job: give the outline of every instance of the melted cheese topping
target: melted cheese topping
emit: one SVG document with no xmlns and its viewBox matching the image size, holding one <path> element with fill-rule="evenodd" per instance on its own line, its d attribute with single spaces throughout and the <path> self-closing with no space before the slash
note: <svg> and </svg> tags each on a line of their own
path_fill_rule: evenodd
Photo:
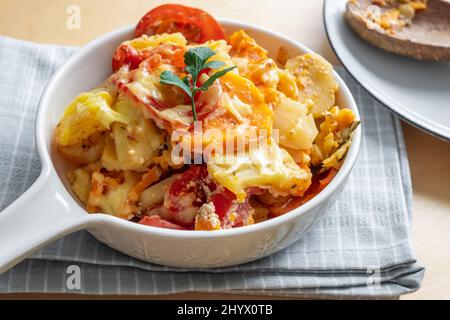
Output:
<svg viewBox="0 0 450 320">
<path fill-rule="evenodd" d="M 337 168 L 349 145 L 349 128 L 354 120 L 353 113 L 341 111 L 335 106 L 335 96 L 338 89 L 331 65 L 318 55 L 308 54 L 289 59 L 287 51 L 284 58 L 285 67 L 278 65 L 260 45 L 244 31 L 240 30 L 231 35 L 228 44 L 225 40 L 209 41 L 199 46 L 208 46 L 217 53 L 210 60 L 224 62 L 224 68 L 236 65 L 235 69 L 216 80 L 195 102 L 199 121 L 202 125 L 202 133 L 195 132 L 190 101 L 179 87 L 160 84 L 160 74 L 168 69 L 181 78 L 186 77 L 183 59 L 185 51 L 200 45 L 189 45 L 181 33 L 146 36 L 124 42 L 121 47 L 133 51 L 133 63 L 118 65 L 118 70 L 98 89 L 79 95 L 68 107 L 55 132 L 55 140 L 58 152 L 83 166 L 67 174 L 73 190 L 91 212 L 102 212 L 126 219 L 153 213 L 184 225 L 194 221 L 192 228 L 199 230 L 211 230 L 254 223 L 253 210 L 248 197 L 261 189 L 275 197 L 301 197 L 311 184 L 311 165 Z M 178 211 L 161 207 L 164 198 L 170 195 L 167 191 L 175 177 L 173 169 L 179 169 L 184 165 L 175 162 L 171 154 L 177 145 L 173 133 L 183 136 L 179 145 L 194 151 L 199 140 L 203 159 L 207 164 L 209 178 L 221 191 L 224 187 L 235 194 L 240 203 L 232 204 L 247 214 L 230 211 L 228 219 L 230 225 L 223 225 L 211 202 L 200 207 L 191 205 L 199 200 L 194 192 L 177 198 Z M 117 50 L 114 56 L 118 63 L 127 58 L 127 50 Z M 199 85 L 205 82 L 216 70 L 208 70 L 197 79 Z M 268 211 L 260 208 L 258 220 L 267 219 Z M 158 173 L 151 177 L 152 170 Z M 275 140 L 279 136 L 280 146 Z"/>
<path fill-rule="evenodd" d="M 277 195 L 288 195 L 301 196 L 311 182 L 311 174 L 309 170 L 302 168 L 296 164 L 294 160 L 287 151 L 279 147 L 273 140 L 269 140 L 268 145 L 262 144 L 249 148 L 249 150 L 236 154 L 227 154 L 223 156 L 213 157 L 208 164 L 208 170 L 212 177 L 225 187 L 237 195 L 238 199 L 242 202 L 246 197 L 246 189 L 252 187 L 268 188 L 272 192 Z"/>
<path fill-rule="evenodd" d="M 88 202 L 88 210 L 91 212 L 102 212 L 126 219 L 131 219 L 137 211 L 135 204 L 130 201 L 129 197 L 133 188 L 140 180 L 142 175 L 138 173 L 130 171 L 125 171 L 117 177 L 109 177 L 97 171 L 92 174 L 92 189 L 89 195 Z"/>
<path fill-rule="evenodd" d="M 110 171 L 130 170 L 141 171 L 147 171 L 147 168 L 151 165 L 161 149 L 164 142 L 164 133 L 158 130 L 152 121 L 142 117 L 138 109 L 136 109 L 128 98 L 121 97 L 116 105 L 116 111 L 128 118 L 128 124 L 116 123 L 113 124 L 111 134 L 107 138 L 104 151 L 101 160 L 104 167 Z"/>
<path fill-rule="evenodd" d="M 162 34 L 150 36 L 144 35 L 142 37 L 136 38 L 132 40 L 124 42 L 124 44 L 129 44 L 134 48 L 140 51 L 146 50 L 150 50 L 159 46 L 163 44 L 170 44 L 180 46 L 187 46 L 187 41 L 181 33 L 173 33 L 171 34 Z"/>
</svg>

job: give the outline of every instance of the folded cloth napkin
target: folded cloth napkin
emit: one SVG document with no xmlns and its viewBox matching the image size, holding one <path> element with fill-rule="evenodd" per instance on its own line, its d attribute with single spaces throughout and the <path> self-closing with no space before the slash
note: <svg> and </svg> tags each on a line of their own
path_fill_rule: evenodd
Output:
<svg viewBox="0 0 450 320">
<path fill-rule="evenodd" d="M 362 147 L 358 160 L 342 193 L 323 218 L 299 241 L 287 249 L 264 259 L 238 266 L 204 270 L 188 270 L 154 265 L 128 257 L 98 242 L 87 231 L 79 232 L 66 237 L 44 248 L 14 268 L 0 276 L 0 292 L 63 292 L 89 294 L 170 294 L 191 291 L 277 295 L 312 296 L 363 296 L 386 297 L 409 293 L 418 289 L 424 274 L 424 268 L 417 264 L 410 240 L 410 228 L 412 209 L 412 193 L 408 163 L 399 121 L 355 83 L 343 69 L 337 68 L 354 95 L 361 112 L 363 133 Z M 0 210 L 7 206 L 30 186 L 40 173 L 40 167 L 34 140 L 34 121 L 40 95 L 54 70 L 78 49 L 74 48 L 37 44 L 0 37 L 0 187 Z M 80 288 L 67 286 L 67 281 L 71 274 L 66 271 L 71 264 L 80 267 Z"/>
</svg>

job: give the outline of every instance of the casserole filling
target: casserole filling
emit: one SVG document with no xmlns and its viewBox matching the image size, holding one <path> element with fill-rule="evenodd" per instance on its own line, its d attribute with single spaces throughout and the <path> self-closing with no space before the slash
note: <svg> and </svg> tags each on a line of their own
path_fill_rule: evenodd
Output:
<svg viewBox="0 0 450 320">
<path fill-rule="evenodd" d="M 182 5 L 164 5 L 178 7 L 180 14 L 173 17 L 157 8 L 164 18 L 162 22 L 154 18 L 151 10 L 141 21 L 136 32 L 136 38 L 122 43 L 113 55 L 113 74 L 96 88 L 78 95 L 67 108 L 55 130 L 54 139 L 58 151 L 78 168 L 66 173 L 74 193 L 90 213 L 104 213 L 151 226 L 181 230 L 218 230 L 244 226 L 264 221 L 293 210 L 319 193 L 335 176 L 351 143 L 352 133 L 359 123 L 351 110 L 336 105 L 336 95 L 339 89 L 330 64 L 316 53 L 292 57 L 282 48 L 277 59 L 270 58 L 269 53 L 244 31 L 240 30 L 226 38 L 217 22 L 208 15 L 207 23 L 195 16 L 200 10 L 189 11 Z"/>
</svg>

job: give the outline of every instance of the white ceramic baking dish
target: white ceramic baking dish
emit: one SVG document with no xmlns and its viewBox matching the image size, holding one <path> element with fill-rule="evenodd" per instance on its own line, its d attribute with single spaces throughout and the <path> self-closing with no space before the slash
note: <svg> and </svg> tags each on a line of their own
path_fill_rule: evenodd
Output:
<svg viewBox="0 0 450 320">
<path fill-rule="evenodd" d="M 111 55 L 121 42 L 132 37 L 134 26 L 128 26 L 96 39 L 78 52 L 55 73 L 42 96 L 36 121 L 36 142 L 42 165 L 42 174 L 30 189 L 0 214 L 0 274 L 15 265 L 41 247 L 65 235 L 85 228 L 100 241 L 115 249 L 139 259 L 168 266 L 194 268 L 227 266 L 244 263 L 267 256 L 288 246 L 299 239 L 311 225 L 323 215 L 332 201 L 341 191 L 356 160 L 361 140 L 361 128 L 355 131 L 352 145 L 339 172 L 330 184 L 317 196 L 302 206 L 284 215 L 258 224 L 234 229 L 209 232 L 205 231 L 181 231 L 150 227 L 127 221 L 106 214 L 88 214 L 72 195 L 67 183 L 64 173 L 67 169 L 67 163 L 55 151 L 52 144 L 53 131 L 65 108 L 72 99 L 81 92 L 95 87 L 111 74 Z M 311 51 L 294 40 L 260 27 L 226 19 L 219 20 L 229 34 L 238 29 L 244 29 L 274 55 L 280 46 L 287 47 L 290 57 Z M 338 105 L 352 109 L 359 120 L 358 109 L 349 90 L 338 74 L 333 73 L 339 84 Z"/>
</svg>

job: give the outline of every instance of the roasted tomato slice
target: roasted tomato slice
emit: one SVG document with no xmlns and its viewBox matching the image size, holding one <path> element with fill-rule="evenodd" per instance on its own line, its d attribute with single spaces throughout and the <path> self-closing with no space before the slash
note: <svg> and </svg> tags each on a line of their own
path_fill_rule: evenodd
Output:
<svg viewBox="0 0 450 320">
<path fill-rule="evenodd" d="M 112 63 L 113 73 L 120 69 L 124 65 L 128 65 L 130 68 L 130 70 L 137 69 L 139 65 L 144 59 L 144 58 L 135 48 L 128 44 L 121 44 L 116 50 L 113 57 Z"/>
<path fill-rule="evenodd" d="M 116 50 L 113 56 L 112 63 L 113 72 L 118 71 L 123 65 L 128 65 L 129 70 L 137 69 L 144 60 L 148 60 L 148 67 L 153 69 L 164 63 L 167 63 L 179 68 L 184 68 L 184 58 L 185 48 L 165 44 L 152 49 L 145 49 L 139 50 L 132 46 L 129 41 L 120 45 Z"/>
<path fill-rule="evenodd" d="M 253 216 L 255 209 L 251 206 L 248 198 L 243 202 L 238 202 L 235 195 L 230 191 L 226 189 L 222 189 L 222 190 L 215 192 L 212 196 L 210 201 L 214 204 L 215 212 L 218 216 L 221 222 L 222 228 L 230 228 L 243 226 L 248 225 L 254 223 Z M 261 190 L 257 188 L 247 190 L 249 196 L 256 194 L 260 194 Z"/>
<path fill-rule="evenodd" d="M 203 10 L 182 5 L 176 4 L 164 4 L 153 9 L 146 14 L 139 22 L 135 31 L 135 36 L 139 37 L 145 34 L 149 35 L 165 33 L 172 33 L 179 32 L 183 34 L 188 41 L 201 44 L 209 40 L 215 40 L 226 39 L 223 29 L 217 21 L 210 15 Z"/>
<path fill-rule="evenodd" d="M 156 215 L 152 216 L 146 216 L 142 218 L 139 222 L 139 224 L 141 224 L 149 226 L 157 227 L 169 229 L 180 230 L 186 230 L 186 229 L 176 224 L 163 219 L 160 217 Z"/>
<path fill-rule="evenodd" d="M 187 228 L 192 228 L 195 222 L 195 218 L 201 206 L 206 203 L 213 203 L 215 211 L 221 223 L 221 228 L 229 228 L 247 225 L 253 223 L 252 217 L 254 210 L 250 205 L 248 199 L 241 203 L 236 200 L 236 196 L 230 191 L 217 185 L 210 179 L 206 165 L 193 165 L 188 169 L 177 177 L 168 189 L 164 201 L 164 208 L 167 212 L 168 219 Z"/>
<path fill-rule="evenodd" d="M 206 165 L 194 165 L 179 175 L 171 185 L 167 191 L 164 202 L 164 206 L 168 211 L 171 220 L 186 226 L 190 226 L 194 223 L 196 214 L 203 203 L 207 202 L 208 194 L 215 190 L 216 186 L 209 178 L 209 177 Z"/>
<path fill-rule="evenodd" d="M 214 205 L 216 214 L 218 215 L 220 219 L 223 219 L 232 207 L 233 203 L 236 199 L 236 197 L 233 193 L 226 189 L 225 188 L 222 192 L 216 193 L 211 197 L 211 201 Z"/>
</svg>

